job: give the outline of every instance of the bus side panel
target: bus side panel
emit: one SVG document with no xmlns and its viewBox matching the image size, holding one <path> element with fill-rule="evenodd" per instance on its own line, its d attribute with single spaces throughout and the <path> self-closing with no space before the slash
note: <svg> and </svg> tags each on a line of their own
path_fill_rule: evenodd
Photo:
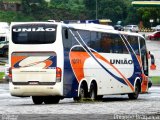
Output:
<svg viewBox="0 0 160 120">
<path fill-rule="evenodd" d="M 63 92 L 65 97 L 77 97 L 78 95 L 78 82 L 75 76 L 71 67 L 70 61 L 69 58 L 69 52 L 65 51 L 64 54 L 64 70 L 63 81 L 64 81 L 63 83 L 64 87 Z"/>
</svg>

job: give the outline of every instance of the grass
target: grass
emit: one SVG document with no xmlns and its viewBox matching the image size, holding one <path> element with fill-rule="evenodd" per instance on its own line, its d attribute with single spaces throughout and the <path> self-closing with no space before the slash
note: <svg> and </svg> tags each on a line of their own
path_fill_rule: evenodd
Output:
<svg viewBox="0 0 160 120">
<path fill-rule="evenodd" d="M 155 77 L 151 77 L 151 78 L 153 85 L 160 85 L 160 76 L 153 76 Z"/>
<path fill-rule="evenodd" d="M 2 81 L 4 74 L 4 72 L 0 72 L 0 81 Z"/>
</svg>

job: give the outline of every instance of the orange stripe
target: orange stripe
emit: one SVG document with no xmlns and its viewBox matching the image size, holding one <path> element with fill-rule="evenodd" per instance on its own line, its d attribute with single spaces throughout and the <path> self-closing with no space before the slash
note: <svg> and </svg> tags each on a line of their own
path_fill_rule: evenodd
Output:
<svg viewBox="0 0 160 120">
<path fill-rule="evenodd" d="M 121 76 L 127 84 L 131 89 L 133 91 L 134 91 L 134 87 L 133 86 L 129 81 L 126 77 L 125 79 L 125 76 L 112 64 L 106 59 L 102 56 L 97 53 L 94 53 L 94 55 L 98 58 L 102 60 L 108 64 L 116 70 Z"/>
<path fill-rule="evenodd" d="M 14 68 L 14 65 L 18 62 L 26 58 L 26 56 L 11 56 L 11 67 Z"/>
<path fill-rule="evenodd" d="M 83 68 L 85 60 L 91 56 L 87 55 L 89 54 L 85 52 L 70 52 L 70 62 L 72 66 L 72 68 L 75 73 L 77 80 L 80 81 L 83 77 L 84 79 L 84 75 Z M 108 64 L 112 67 L 118 72 L 116 73 L 119 73 L 124 80 L 131 89 L 133 91 L 134 91 L 134 87 L 133 86 L 125 76 L 112 64 L 102 56 L 97 53 L 94 53 L 94 55 L 98 58 L 102 60 Z M 81 61 L 76 61 L 76 60 L 80 60 Z"/>
<path fill-rule="evenodd" d="M 143 93 L 147 92 L 148 86 L 148 76 L 147 76 L 144 74 L 142 74 L 142 81 L 141 88 L 142 88 L 141 92 Z"/>
<path fill-rule="evenodd" d="M 50 60 L 46 60 L 43 62 L 47 65 L 43 68 L 48 68 L 53 62 Z"/>
<path fill-rule="evenodd" d="M 85 52 L 70 52 L 70 62 L 73 70 L 78 81 L 79 83 L 80 81 L 80 80 L 84 78 L 84 62 L 87 61 L 85 60 L 91 56 L 87 55 L 89 54 Z"/>
</svg>

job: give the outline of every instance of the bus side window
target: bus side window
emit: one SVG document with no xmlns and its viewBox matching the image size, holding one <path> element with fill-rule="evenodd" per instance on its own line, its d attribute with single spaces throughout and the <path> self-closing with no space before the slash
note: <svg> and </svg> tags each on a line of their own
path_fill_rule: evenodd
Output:
<svg viewBox="0 0 160 120">
<path fill-rule="evenodd" d="M 69 35 L 69 32 L 67 28 L 63 28 L 62 31 L 62 36 L 64 49 L 65 51 L 69 51 L 72 45 L 72 42 L 71 35 Z"/>
<path fill-rule="evenodd" d="M 112 42 L 113 40 L 112 45 L 113 54 L 114 53 L 127 54 L 128 54 L 128 51 L 125 45 L 122 40 L 119 36 L 120 35 L 114 35 L 113 38 Z"/>
<path fill-rule="evenodd" d="M 101 33 L 100 32 L 96 32 L 92 31 L 91 34 L 90 39 L 91 37 L 90 46 L 90 47 L 98 52 L 101 52 L 99 51 L 100 49 L 100 39 L 101 35 L 100 37 Z"/>
<path fill-rule="evenodd" d="M 100 43 L 101 51 L 102 52 L 106 53 L 110 53 L 112 43 L 112 39 L 108 36 L 102 36 Z"/>
</svg>

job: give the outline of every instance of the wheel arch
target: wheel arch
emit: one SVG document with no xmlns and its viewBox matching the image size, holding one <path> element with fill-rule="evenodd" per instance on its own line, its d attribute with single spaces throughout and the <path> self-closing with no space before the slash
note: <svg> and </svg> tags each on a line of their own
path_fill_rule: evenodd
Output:
<svg viewBox="0 0 160 120">
<path fill-rule="evenodd" d="M 138 84 L 140 88 L 139 90 L 140 90 L 139 92 L 141 92 L 141 87 L 142 80 L 138 77 L 135 79 L 134 86 L 134 92 L 135 90 L 136 84 Z"/>
<path fill-rule="evenodd" d="M 88 93 L 88 85 L 86 80 L 84 79 L 79 82 L 78 91 L 78 95 L 79 97 L 79 93 L 81 85 L 84 85 L 85 88 Z"/>
</svg>

